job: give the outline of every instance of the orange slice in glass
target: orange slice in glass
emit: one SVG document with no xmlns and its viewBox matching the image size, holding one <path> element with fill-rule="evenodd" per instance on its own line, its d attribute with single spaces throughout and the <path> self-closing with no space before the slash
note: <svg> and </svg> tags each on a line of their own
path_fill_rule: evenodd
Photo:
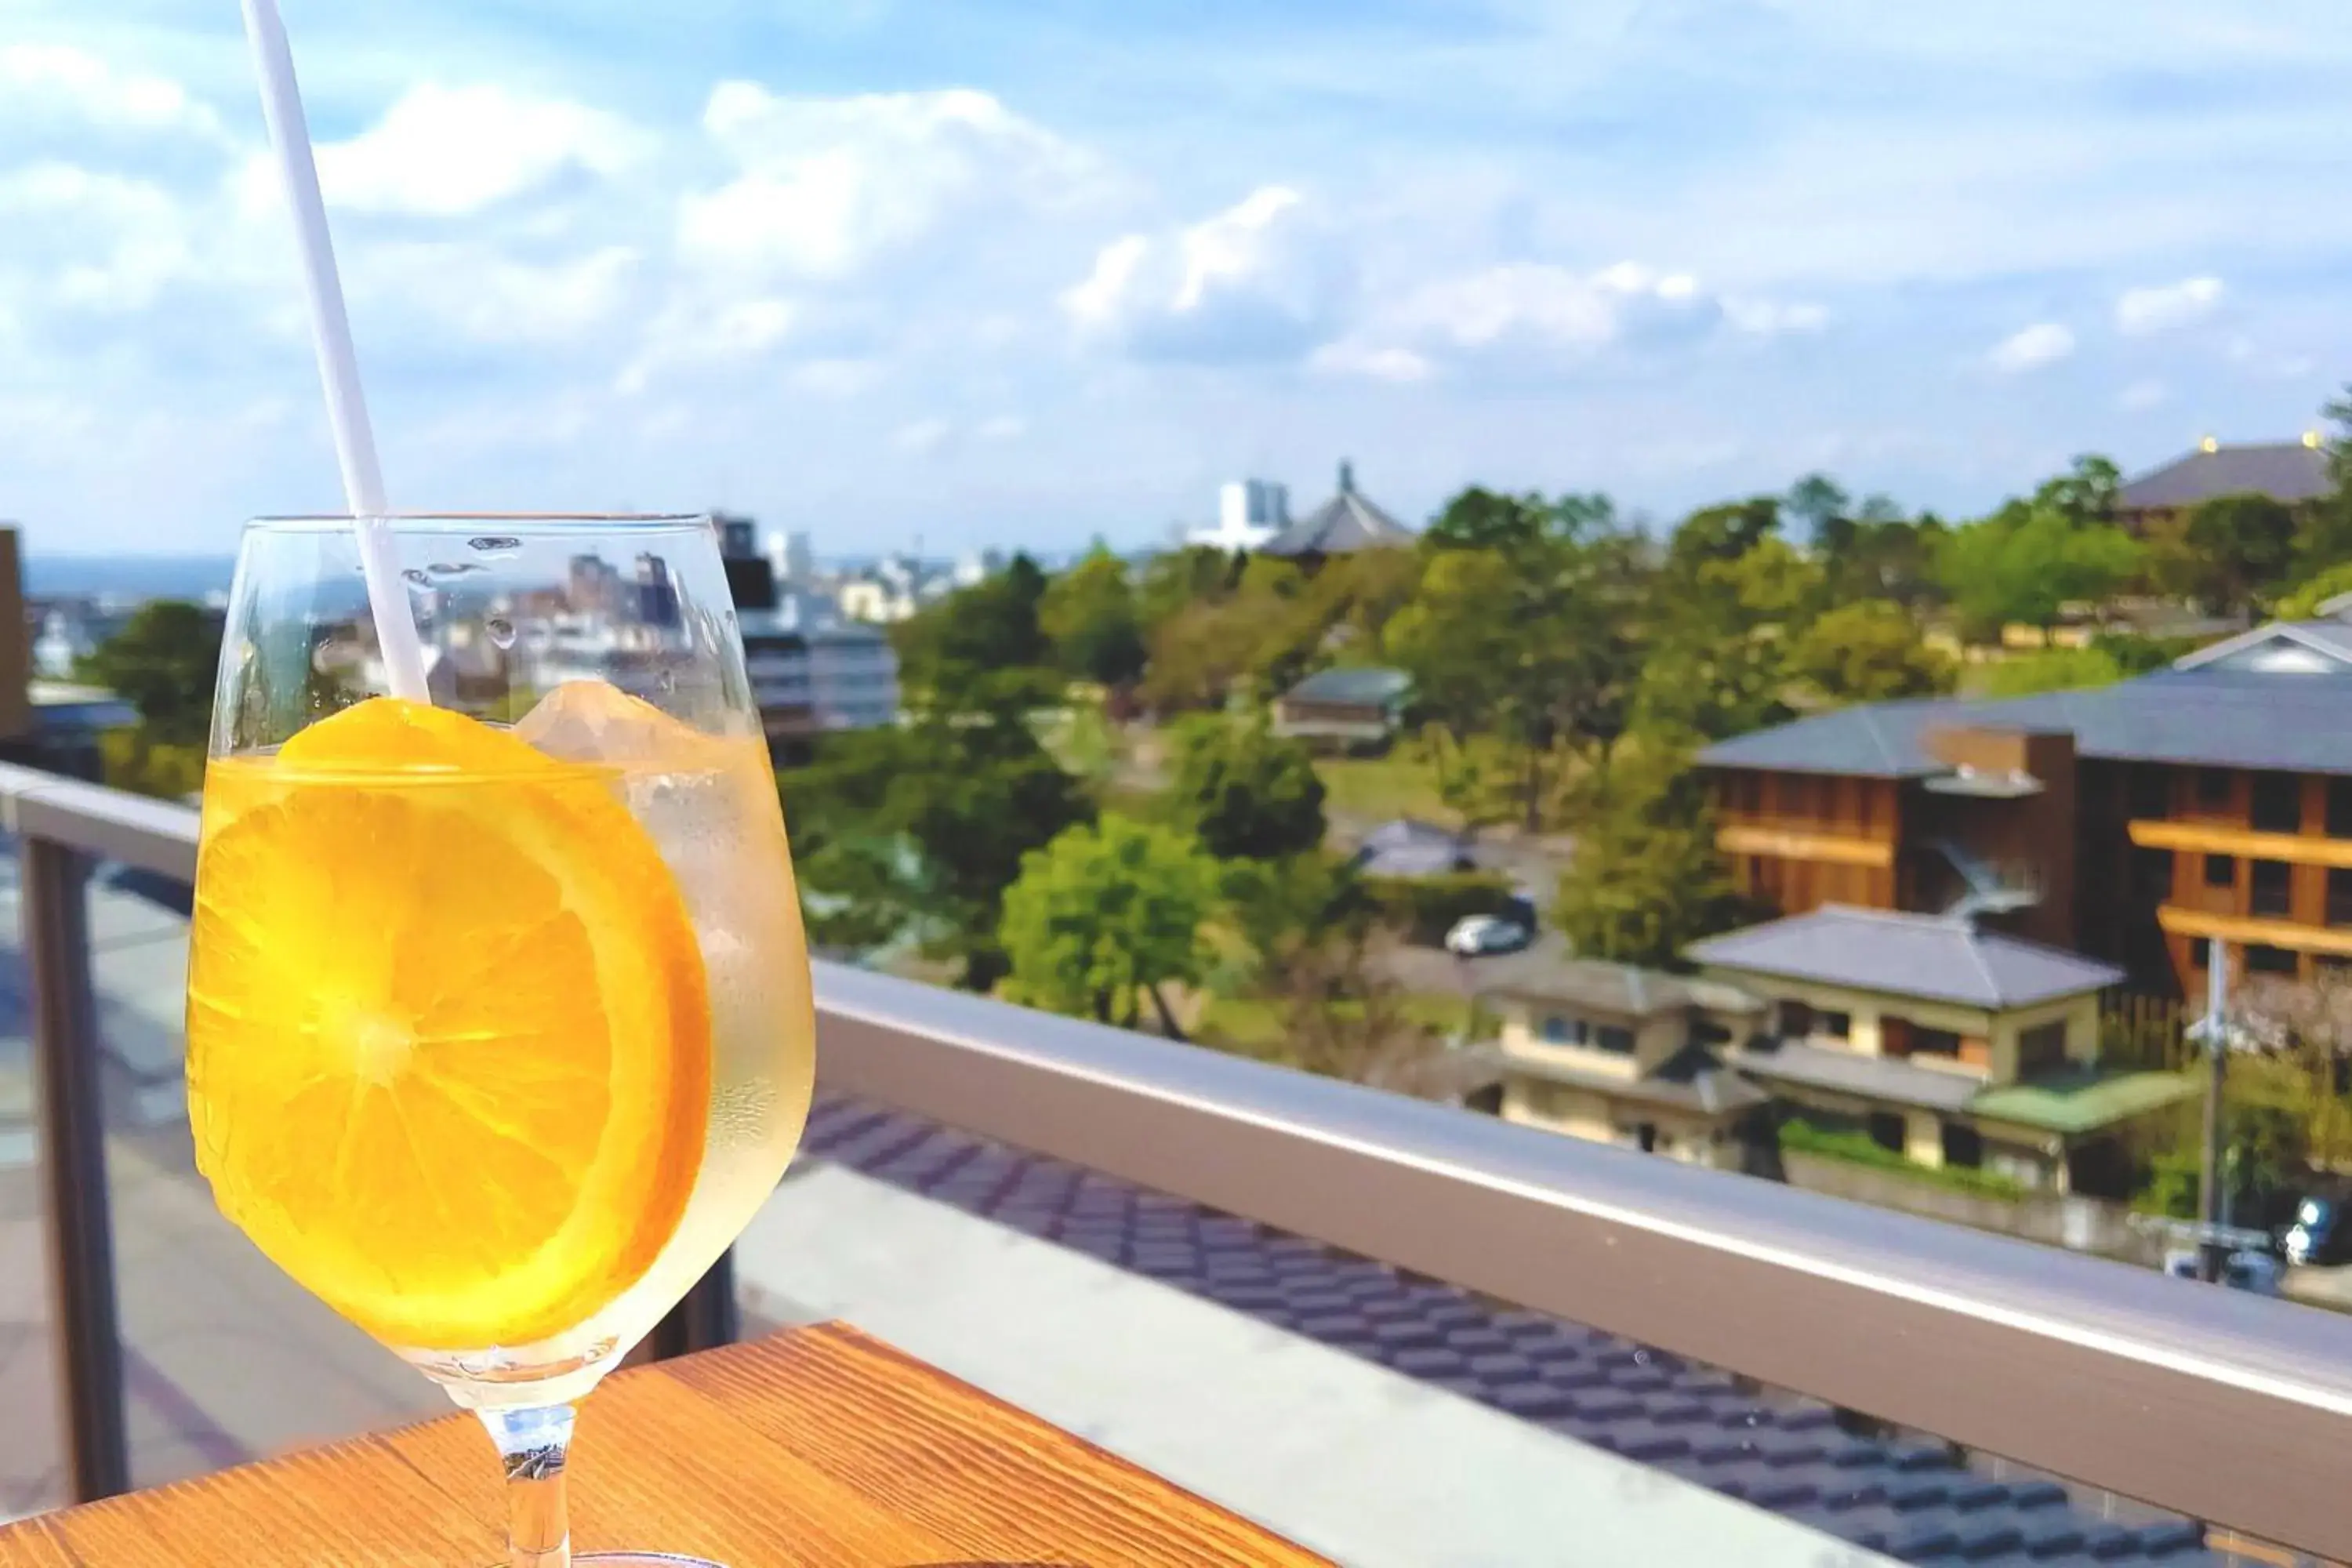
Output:
<svg viewBox="0 0 2352 1568">
<path fill-rule="evenodd" d="M 189 980 L 189 1087 L 198 1160 L 224 1212 L 292 1277 L 377 1337 L 404 1349 L 476 1350 L 530 1343 L 580 1325 L 643 1275 L 679 1224 L 701 1160 L 710 1091 L 710 1029 L 702 959 L 676 882 L 652 840 L 615 795 L 610 773 L 551 760 L 510 734 L 444 710 L 378 698 L 303 731 L 274 757 L 215 763 L 207 782 Z"/>
</svg>

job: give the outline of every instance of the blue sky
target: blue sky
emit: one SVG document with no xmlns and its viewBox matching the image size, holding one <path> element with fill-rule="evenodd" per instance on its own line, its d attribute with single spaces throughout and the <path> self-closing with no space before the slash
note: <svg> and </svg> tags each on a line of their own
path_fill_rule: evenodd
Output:
<svg viewBox="0 0 2352 1568">
<path fill-rule="evenodd" d="M 1821 469 L 1915 506 L 1967 513 L 2094 448 L 2146 467 L 2200 438 L 2291 438 L 2352 369 L 2352 216 L 2334 175 L 2352 135 L 2352 28 L 2336 0 L 2231 7 L 2164 0 L 1978 0 L 1936 12 L 1857 0 L 410 0 L 396 8 L 282 0 L 301 65 L 394 500 L 412 507 L 730 506 L 815 535 L 820 552 L 1148 541 L 1212 514 L 1219 480 L 1260 474 L 1319 500 L 1344 456 L 1374 497 L 1417 519 L 1463 484 L 1606 490 L 1657 516 Z M 234 0 L 9 0 L 0 65 L 0 501 L 41 552 L 225 551 L 244 515 L 338 504 L 306 331 Z"/>
</svg>

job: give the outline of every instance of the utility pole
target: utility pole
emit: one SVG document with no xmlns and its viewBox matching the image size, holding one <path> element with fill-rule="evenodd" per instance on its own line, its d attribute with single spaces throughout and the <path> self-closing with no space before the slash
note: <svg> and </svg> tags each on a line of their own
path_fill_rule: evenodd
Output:
<svg viewBox="0 0 2352 1568">
<path fill-rule="evenodd" d="M 2200 1277 L 2209 1282 L 2220 1280 L 2228 1248 L 2219 1237 L 2228 1219 L 2224 1185 L 2224 1124 L 2223 1103 L 2229 1039 L 2226 1019 L 2227 992 L 2227 949 L 2219 938 L 2208 939 L 2208 1005 L 2201 1030 L 2209 1065 L 2209 1076 L 2204 1114 L 2204 1142 L 2200 1192 L 2202 1218 L 2208 1229 L 2200 1247 Z"/>
</svg>

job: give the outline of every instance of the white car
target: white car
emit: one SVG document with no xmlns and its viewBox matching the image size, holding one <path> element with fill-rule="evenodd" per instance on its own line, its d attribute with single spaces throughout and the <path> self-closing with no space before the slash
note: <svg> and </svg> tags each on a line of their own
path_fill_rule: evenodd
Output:
<svg viewBox="0 0 2352 1568">
<path fill-rule="evenodd" d="M 1494 915 L 1471 915 L 1461 920 L 1445 934 L 1444 947 L 1462 958 L 1514 952 L 1526 948 L 1533 938 L 1529 929 L 1517 921 Z"/>
</svg>

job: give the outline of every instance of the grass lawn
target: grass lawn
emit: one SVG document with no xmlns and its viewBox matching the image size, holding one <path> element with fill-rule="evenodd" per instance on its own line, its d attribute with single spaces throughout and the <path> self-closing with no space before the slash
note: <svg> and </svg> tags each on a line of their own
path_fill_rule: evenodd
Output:
<svg viewBox="0 0 2352 1568">
<path fill-rule="evenodd" d="M 1276 1055 L 1283 1033 L 1282 1006 L 1276 999 L 1252 996 L 1234 997 L 1218 996 L 1209 1000 L 1192 1032 L 1202 1043 L 1228 1046 L 1261 1055 Z M 1445 993 L 1414 993 L 1403 998 L 1402 1008 L 1412 1019 L 1438 1035 L 1452 1035 L 1465 1028 L 1470 1006 L 1462 995 Z"/>
<path fill-rule="evenodd" d="M 1401 816 L 1412 816 L 1447 826 L 1458 826 L 1458 819 L 1440 797 L 1434 775 L 1427 765 L 1411 757 L 1401 749 L 1381 757 L 1319 758 L 1314 765 L 1326 788 L 1325 811 L 1335 816 L 1380 822 Z"/>
</svg>

